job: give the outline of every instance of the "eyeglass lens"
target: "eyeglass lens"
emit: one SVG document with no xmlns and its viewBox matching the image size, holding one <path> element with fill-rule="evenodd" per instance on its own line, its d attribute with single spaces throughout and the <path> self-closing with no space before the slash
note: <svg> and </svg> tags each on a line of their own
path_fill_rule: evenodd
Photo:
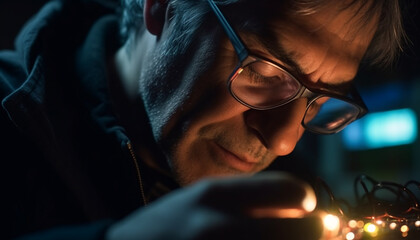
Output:
<svg viewBox="0 0 420 240">
<path fill-rule="evenodd" d="M 230 90 L 234 96 L 241 102 L 250 107 L 261 110 L 273 108 L 287 103 L 293 99 L 300 91 L 302 85 L 292 76 L 288 72 L 269 62 L 261 60 L 257 60 L 250 63 L 239 69 L 232 77 L 229 83 Z M 303 123 L 308 130 L 323 133 L 332 133 L 341 130 L 341 128 L 356 118 L 360 110 L 353 104 L 343 100 L 324 96 L 326 97 L 320 97 L 310 103 L 307 107 Z"/>
<path fill-rule="evenodd" d="M 346 101 L 330 97 L 325 96 L 318 98 L 310 104 L 307 108 L 304 118 L 303 122 L 306 128 L 312 131 L 326 133 L 332 133 L 336 132 L 340 130 L 349 123 L 354 120 L 355 120 L 359 113 L 359 109 L 353 104 Z"/>
<path fill-rule="evenodd" d="M 245 66 L 236 76 L 236 78 L 231 80 L 231 91 L 242 101 L 249 105 L 258 109 L 268 109 L 282 104 L 286 102 L 297 94 L 301 86 L 295 79 L 282 69 L 268 63 L 260 61 L 256 61 Z"/>
</svg>

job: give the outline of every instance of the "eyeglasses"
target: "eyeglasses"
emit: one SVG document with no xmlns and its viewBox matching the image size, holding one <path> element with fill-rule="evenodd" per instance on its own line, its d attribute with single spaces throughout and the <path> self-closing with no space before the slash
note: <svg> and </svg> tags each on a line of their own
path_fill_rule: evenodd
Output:
<svg viewBox="0 0 420 240">
<path fill-rule="evenodd" d="M 367 113 L 367 108 L 354 86 L 344 94 L 337 94 L 319 90 L 310 90 L 282 66 L 270 60 L 250 53 L 241 40 L 227 21 L 213 0 L 207 0 L 231 42 L 239 59 L 239 63 L 230 76 L 228 80 L 228 90 L 235 99 L 242 104 L 252 109 L 261 110 L 267 110 L 283 106 L 299 98 L 307 98 L 307 104 L 304 116 L 302 120 L 302 125 L 309 131 L 321 134 L 330 134 L 338 132 L 352 122 L 360 118 Z"/>
</svg>

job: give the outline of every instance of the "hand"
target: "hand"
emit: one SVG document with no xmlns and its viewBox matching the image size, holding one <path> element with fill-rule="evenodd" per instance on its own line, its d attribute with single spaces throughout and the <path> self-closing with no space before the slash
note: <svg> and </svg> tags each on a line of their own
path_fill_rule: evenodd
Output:
<svg viewBox="0 0 420 240">
<path fill-rule="evenodd" d="M 322 232 L 321 218 L 315 217 L 306 217 L 304 216 L 315 208 L 316 199 L 312 189 L 306 184 L 287 174 L 270 172 L 258 174 L 252 177 L 239 177 L 205 180 L 193 185 L 174 192 L 143 208 L 136 211 L 126 218 L 110 227 L 107 234 L 107 240 L 136 239 L 264 239 L 320 239 Z"/>
</svg>

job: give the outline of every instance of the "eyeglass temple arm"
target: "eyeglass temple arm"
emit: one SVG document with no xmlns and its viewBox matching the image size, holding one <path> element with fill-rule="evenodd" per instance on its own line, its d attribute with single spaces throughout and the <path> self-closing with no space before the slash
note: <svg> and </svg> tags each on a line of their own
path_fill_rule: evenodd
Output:
<svg viewBox="0 0 420 240">
<path fill-rule="evenodd" d="M 369 110 L 359 92 L 355 86 L 353 84 L 352 89 L 352 93 L 353 97 L 357 102 L 358 105 L 362 108 L 362 112 L 360 113 L 359 118 L 365 115 Z"/>
<path fill-rule="evenodd" d="M 240 61 L 243 61 L 248 56 L 248 52 L 244 45 L 232 28 L 223 15 L 220 10 L 214 2 L 213 0 L 208 0 L 209 3 L 226 33 L 232 43 L 235 50 L 238 56 Z"/>
</svg>

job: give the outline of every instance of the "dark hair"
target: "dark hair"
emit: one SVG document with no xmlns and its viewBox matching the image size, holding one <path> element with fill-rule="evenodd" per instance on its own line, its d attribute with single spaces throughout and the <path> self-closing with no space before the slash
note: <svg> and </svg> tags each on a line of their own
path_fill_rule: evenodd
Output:
<svg viewBox="0 0 420 240">
<path fill-rule="evenodd" d="M 373 39 L 365 55 L 364 62 L 370 65 L 388 66 L 392 63 L 402 50 L 406 37 L 403 27 L 400 8 L 398 0 L 348 0 L 342 10 L 352 6 L 359 6 L 359 11 L 355 15 L 362 12 L 361 17 L 357 19 L 361 29 L 375 15 L 379 17 L 379 24 Z M 261 20 L 266 22 L 273 18 L 277 18 L 280 16 L 278 9 L 284 9 L 281 14 L 284 16 L 290 16 L 295 14 L 302 15 L 308 15 L 316 13 L 322 9 L 337 3 L 332 0 L 260 0 L 255 2 L 246 0 L 218 0 L 216 3 L 227 10 L 223 12 L 229 15 L 228 17 L 232 24 L 239 29 L 249 31 L 255 33 L 268 33 L 267 26 L 261 23 Z M 216 23 L 209 25 L 209 19 L 213 19 L 215 16 L 208 16 L 210 9 L 207 5 L 207 0 L 168 0 L 172 13 L 172 19 L 175 23 L 177 34 L 176 48 L 181 51 L 185 51 L 189 44 L 194 39 L 194 35 L 202 28 L 206 26 L 217 25 Z M 143 23 L 143 0 L 122 0 L 122 5 L 123 9 L 121 23 L 121 33 L 123 38 L 127 40 L 131 34 L 136 33 L 144 28 Z M 255 4 L 251 8 L 249 4 Z M 258 20 L 261 24 L 257 24 Z M 239 12 L 243 14 L 236 14 Z"/>
<path fill-rule="evenodd" d="M 123 38 L 123 39 L 127 39 L 129 36 L 131 32 L 137 32 L 138 30 L 143 28 L 143 0 L 121 0 L 122 11 L 121 22 L 121 29 L 120 31 Z"/>
</svg>

